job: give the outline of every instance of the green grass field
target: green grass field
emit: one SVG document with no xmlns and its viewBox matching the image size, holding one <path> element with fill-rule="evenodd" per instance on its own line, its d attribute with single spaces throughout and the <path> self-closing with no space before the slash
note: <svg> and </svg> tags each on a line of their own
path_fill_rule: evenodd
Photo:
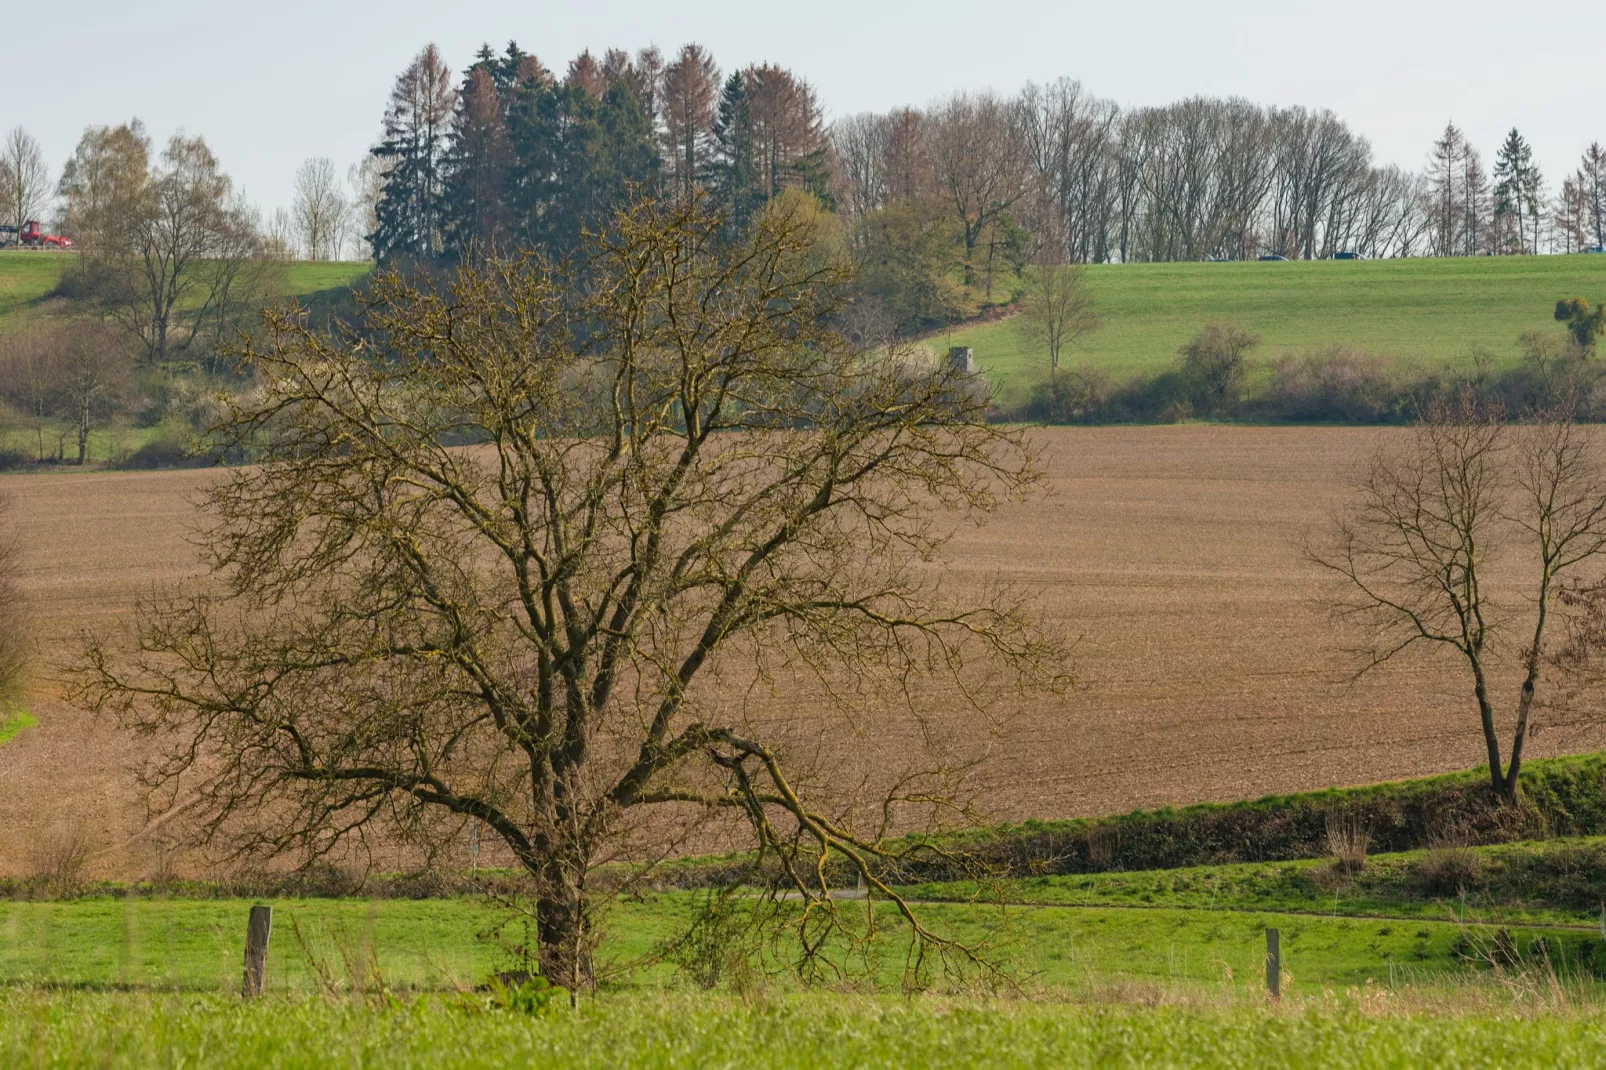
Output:
<svg viewBox="0 0 1606 1070">
<path fill-rule="evenodd" d="M 1172 263 L 1092 266 L 1087 277 L 1105 325 L 1062 359 L 1069 366 L 1093 366 L 1117 378 L 1170 367 L 1179 346 L 1206 323 L 1229 321 L 1261 334 L 1260 360 L 1274 357 L 1279 350 L 1307 350 L 1340 343 L 1426 365 L 1466 360 L 1471 346 L 1482 346 L 1498 361 L 1515 360 L 1517 336 L 1528 329 L 1560 330 L 1551 318 L 1556 300 L 1571 295 L 1606 302 L 1606 255 L 1260 263 Z M 978 364 L 999 387 L 1006 402 L 1020 400 L 1047 374 L 1047 355 L 1024 343 L 1015 324 L 1007 320 L 938 335 L 932 344 L 973 346 Z"/>
<path fill-rule="evenodd" d="M 1513 933 L 1519 952 L 1544 937 L 1550 953 L 1588 976 L 1606 973 L 1606 951 L 1593 898 L 1606 838 L 1471 848 L 1477 878 L 1454 890 L 1421 886 L 1416 879 L 1432 852 L 1373 856 L 1359 876 L 1336 883 L 1324 881 L 1325 860 L 1024 879 L 983 887 L 961 882 L 905 888 L 934 930 L 992 949 L 988 954 L 1024 984 L 1081 992 L 1112 981 L 1255 989 L 1266 927 L 1282 930 L 1289 991 L 1310 993 L 1372 981 L 1403 985 L 1469 976 L 1468 953 L 1503 927 Z M 0 901 L 0 984 L 42 984 L 73 988 L 118 987 L 203 993 L 230 989 L 235 983 L 248 901 L 127 894 L 52 901 Z M 490 932 L 519 937 L 521 920 L 481 899 L 278 899 L 269 990 L 284 995 L 316 992 L 320 965 L 338 976 L 355 958 L 372 961 L 389 986 L 409 990 L 455 990 L 515 964 Z M 653 953 L 665 940 L 683 931 L 700 901 L 694 893 L 670 892 L 629 899 L 607 908 L 601 957 L 616 988 L 643 989 L 677 984 L 676 968 Z M 899 984 L 903 943 L 895 938 L 886 943 L 877 984 Z M 899 930 L 890 908 L 877 916 L 883 932 Z"/>
<path fill-rule="evenodd" d="M 0 253 L 0 332 L 14 328 L 54 289 L 61 274 L 75 259 L 73 254 L 9 250 Z M 278 281 L 277 288 L 287 296 L 306 297 L 348 287 L 368 271 L 371 265 L 366 262 L 327 262 L 296 262 L 283 265 L 283 275 Z"/>
<path fill-rule="evenodd" d="M 264 1000 L 249 1007 L 227 997 L 24 993 L 0 994 L 0 1062 L 14 1067 L 370 1067 L 397 1070 L 443 1067 L 682 1068 L 822 1068 L 1273 1067 L 1597 1067 L 1606 1048 L 1606 1022 L 1589 1013 L 1527 1014 L 1469 1008 L 1451 1016 L 1391 1013 L 1360 996 L 1307 1005 L 1150 1008 L 975 998 L 932 1000 L 843 994 L 749 999 L 711 995 L 611 996 L 529 1015 L 466 998 L 368 1005 L 320 1000 Z"/>
<path fill-rule="evenodd" d="M 1596 1015 L 1568 1012 L 1540 1015 L 1470 1010 L 1448 1017 L 1378 1012 L 1364 999 L 1340 997 L 1321 1005 L 1190 1007 L 1086 1006 L 977 998 L 935 1000 L 841 994 L 742 1000 L 728 996 L 612 996 L 529 1015 L 462 998 L 372 1005 L 307 1000 L 265 1000 L 249 1007 L 226 997 L 14 993 L 0 997 L 0 1062 L 15 1067 L 381 1067 L 391 1070 L 444 1067 L 683 1068 L 832 1068 L 1261 1067 L 1597 1067 L 1606 1047 L 1606 1024 Z"/>
<path fill-rule="evenodd" d="M 481 988 L 493 972 L 519 965 L 492 935 L 528 937 L 517 917 L 483 899 L 277 899 L 265 999 L 243 1006 L 237 995 L 248 900 L 131 894 L 0 903 L 0 1066 L 357 1066 L 410 1067 L 556 1065 L 569 1067 L 1268 1066 L 1594 1066 L 1606 1058 L 1606 946 L 1592 907 L 1606 837 L 1468 848 L 1482 877 L 1476 889 L 1449 896 L 1423 889 L 1414 879 L 1433 852 L 1371 856 L 1361 873 L 1331 887 L 1320 880 L 1326 860 L 1036 878 L 984 888 L 957 882 L 906 889 L 933 930 L 972 941 L 988 936 L 1007 983 L 940 977 L 930 993 L 897 996 L 903 943 L 894 938 L 880 951 L 879 972 L 804 991 L 777 957 L 765 972 L 727 967 L 701 990 L 658 950 L 686 926 L 699 902 L 695 893 L 672 892 L 627 899 L 606 910 L 601 988 L 572 1007 L 561 996 L 533 1009 Z M 1283 1001 L 1269 1005 L 1263 986 L 1265 928 L 1282 932 Z M 882 932 L 895 932 L 890 911 L 880 913 Z"/>
<path fill-rule="evenodd" d="M 1013 909 L 1001 947 L 1013 957 L 1019 988 L 958 987 L 918 996 L 875 994 L 863 982 L 803 992 L 784 975 L 700 991 L 659 962 L 615 978 L 572 1008 L 561 997 L 533 1013 L 474 987 L 509 960 L 479 936 L 504 916 L 479 900 L 282 900 L 277 903 L 266 998 L 246 1006 L 236 996 L 247 901 L 126 898 L 0 903 L 0 1066 L 287 1066 L 410 1067 L 553 1065 L 569 1067 L 1278 1066 L 1590 1066 L 1606 1056 L 1600 984 L 1568 969 L 1495 972 L 1455 957 L 1468 932 L 1488 931 L 1457 922 L 1265 913 L 1217 905 L 1167 905 Z M 606 963 L 644 955 L 685 921 L 692 901 L 683 893 L 623 904 L 609 920 L 620 938 L 603 950 Z M 930 923 L 959 935 L 997 924 L 996 909 L 956 904 L 921 908 Z M 1281 927 L 1286 970 L 1283 1002 L 1268 1006 L 1261 983 L 1265 926 Z M 1577 931 L 1518 929 L 1519 948 L 1544 934 L 1555 948 L 1582 938 Z M 1142 885 L 1153 875 L 1129 874 L 1122 879 Z"/>
</svg>

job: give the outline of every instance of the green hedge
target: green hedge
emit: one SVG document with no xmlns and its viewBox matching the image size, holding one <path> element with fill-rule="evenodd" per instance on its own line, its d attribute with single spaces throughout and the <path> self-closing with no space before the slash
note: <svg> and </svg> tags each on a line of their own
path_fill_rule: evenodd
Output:
<svg viewBox="0 0 1606 1070">
<path fill-rule="evenodd" d="M 1228 863 L 1278 861 L 1325 856 L 1329 815 L 1352 818 L 1369 831 L 1372 852 L 1394 852 L 1445 844 L 1482 845 L 1552 837 L 1606 834 L 1606 753 L 1529 762 L 1522 773 L 1521 803 L 1516 809 L 1501 804 L 1490 788 L 1485 769 L 1362 787 L 1271 797 L 1229 804 L 1203 804 L 1098 818 L 1006 825 L 922 841 L 942 850 L 925 852 L 894 874 L 900 879 L 924 881 L 958 878 L 984 872 L 1003 877 L 1177 868 Z"/>
</svg>

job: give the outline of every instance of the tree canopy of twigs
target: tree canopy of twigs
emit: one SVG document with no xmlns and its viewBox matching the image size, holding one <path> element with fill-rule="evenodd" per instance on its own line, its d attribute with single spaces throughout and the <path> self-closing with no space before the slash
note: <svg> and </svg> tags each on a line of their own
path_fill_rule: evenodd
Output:
<svg viewBox="0 0 1606 1070">
<path fill-rule="evenodd" d="M 1017 328 L 1027 344 L 1041 347 L 1048 355 L 1050 384 L 1056 383 L 1064 351 L 1084 336 L 1100 328 L 1102 321 L 1094 306 L 1094 299 L 1087 285 L 1085 270 L 1077 265 L 1046 263 L 1031 266 L 1027 272 L 1033 288 L 1024 303 Z"/>
<path fill-rule="evenodd" d="M 529 875 L 542 973 L 558 985 L 584 985 L 593 973 L 593 870 L 646 809 L 730 814 L 747 831 L 800 942 L 805 973 L 850 933 L 829 891 L 842 873 L 898 907 L 915 971 L 964 950 L 928 929 L 884 880 L 896 816 L 940 807 L 936 780 L 900 775 L 868 831 L 794 775 L 786 740 L 705 682 L 726 667 L 752 665 L 761 679 L 846 680 L 900 697 L 909 715 L 921 681 L 946 680 L 978 707 L 1003 686 L 1061 687 L 1064 651 L 1003 595 L 955 606 L 922 564 L 940 553 L 953 518 L 985 514 L 1004 498 L 1032 493 L 1041 475 L 1021 434 L 987 423 L 984 391 L 945 364 L 854 348 L 832 326 L 847 282 L 842 265 L 813 247 L 811 221 L 783 207 L 762 217 L 739 240 L 696 199 L 672 209 L 638 202 L 589 239 L 583 267 L 525 257 L 465 264 L 443 290 L 380 275 L 357 333 L 335 337 L 308 329 L 292 310 L 269 314 L 265 340 L 244 355 L 258 382 L 216 430 L 220 446 L 259 458 L 208 491 L 210 586 L 143 605 L 133 653 L 107 639 L 90 647 L 76 694 L 168 744 L 146 775 L 153 788 L 194 793 L 208 833 L 249 849 L 313 857 L 382 834 L 440 848 L 475 822 Z"/>
<path fill-rule="evenodd" d="M 1419 647 L 1450 650 L 1462 661 L 1485 743 L 1492 789 L 1509 802 L 1516 802 L 1523 752 L 1547 666 L 1560 666 L 1552 618 L 1565 591 L 1598 579 L 1606 558 L 1606 465 L 1592 429 L 1574 424 L 1569 405 L 1513 423 L 1465 394 L 1433 404 L 1403 440 L 1378 452 L 1359 481 L 1350 508 L 1335 520 L 1329 540 L 1310 549 L 1310 558 L 1335 578 L 1333 608 L 1364 627 L 1370 640 L 1362 655 L 1361 674 Z M 1520 682 L 1507 707 L 1496 695 L 1497 672 L 1503 665 L 1514 668 Z M 1491 563 L 1514 555 L 1518 565 L 1501 571 Z"/>
</svg>

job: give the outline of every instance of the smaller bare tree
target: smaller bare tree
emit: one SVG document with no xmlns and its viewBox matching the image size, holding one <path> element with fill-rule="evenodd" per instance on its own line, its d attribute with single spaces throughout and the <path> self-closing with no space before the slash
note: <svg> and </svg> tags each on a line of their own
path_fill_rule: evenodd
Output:
<svg viewBox="0 0 1606 1070">
<path fill-rule="evenodd" d="M 1180 368 L 1192 391 L 1194 403 L 1207 413 L 1215 413 L 1236 398 L 1243 381 L 1247 353 L 1260 342 L 1258 334 L 1231 324 L 1213 324 L 1204 328 L 1178 350 Z"/>
<path fill-rule="evenodd" d="M 0 147 L 0 221 L 20 228 L 27 220 L 41 215 L 50 195 L 49 169 L 38 141 L 19 126 L 11 130 Z"/>
<path fill-rule="evenodd" d="M 310 260 L 329 260 L 339 257 L 352 209 L 341 189 L 341 184 L 331 160 L 320 157 L 307 160 L 298 171 L 295 180 L 293 220 L 302 248 Z"/>
<path fill-rule="evenodd" d="M 1335 521 L 1330 543 L 1309 550 L 1311 560 L 1337 578 L 1333 608 L 1368 629 L 1359 675 L 1422 646 L 1452 651 L 1465 667 L 1486 746 L 1491 788 L 1508 803 L 1516 801 L 1519 772 L 1545 665 L 1557 663 L 1549 646 L 1552 608 L 1569 584 L 1594 575 L 1606 561 L 1606 476 L 1595 435 L 1572 421 L 1568 405 L 1513 425 L 1465 392 L 1452 401 L 1434 403 L 1404 442 L 1378 453 L 1360 480 L 1353 509 Z M 1494 688 L 1499 669 L 1513 669 L 1520 681 L 1512 707 L 1509 754 L 1504 761 Z M 1503 554 L 1520 553 L 1526 588 L 1499 598 L 1495 590 L 1511 572 L 1492 567 Z M 1508 629 L 1522 638 L 1513 645 L 1500 642 Z"/>
<path fill-rule="evenodd" d="M 1050 263 L 1035 265 L 1028 272 L 1031 289 L 1018 322 L 1020 336 L 1029 346 L 1046 348 L 1049 360 L 1050 386 L 1056 384 L 1062 355 L 1065 349 L 1101 326 L 1101 320 L 1094 306 L 1093 296 L 1087 285 L 1085 271 L 1079 266 Z"/>
<path fill-rule="evenodd" d="M 38 461 L 45 461 L 45 432 L 52 418 L 55 401 L 54 365 L 51 353 L 51 336 L 44 328 L 34 325 L 0 336 L 0 396 L 21 414 L 35 434 Z"/>
<path fill-rule="evenodd" d="M 107 331 L 89 323 L 77 323 L 59 333 L 52 354 L 53 373 L 51 377 L 56 414 L 69 423 L 76 438 L 77 463 L 81 466 L 87 463 L 90 434 L 122 411 L 128 392 L 131 362 L 119 339 Z"/>
</svg>

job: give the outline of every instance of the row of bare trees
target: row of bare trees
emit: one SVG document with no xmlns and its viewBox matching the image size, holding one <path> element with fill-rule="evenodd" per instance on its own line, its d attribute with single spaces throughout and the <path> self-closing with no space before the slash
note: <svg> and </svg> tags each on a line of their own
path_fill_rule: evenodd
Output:
<svg viewBox="0 0 1606 1070">
<path fill-rule="evenodd" d="M 1520 163 L 1501 201 L 1472 152 L 1452 126 L 1421 175 L 1376 162 L 1368 142 L 1330 112 L 1258 106 L 1240 99 L 1191 98 L 1168 106 L 1126 110 L 1067 79 L 1048 85 L 1029 85 L 1015 97 L 960 93 L 923 111 L 910 108 L 843 118 L 830 129 L 841 206 L 867 241 L 864 220 L 901 202 L 923 198 L 945 205 L 959 234 L 965 272 L 976 272 L 978 245 L 991 257 L 1013 218 L 1031 232 L 1033 248 L 1053 258 L 1078 263 L 1250 258 L 1264 254 L 1320 259 L 1344 250 L 1379 257 L 1581 248 L 1600 243 L 1606 224 L 1606 152 L 1593 145 L 1555 203 L 1555 227 L 1546 216 L 1534 169 Z M 1499 247 L 1465 237 L 1465 231 L 1509 216 L 1526 222 L 1527 245 Z M 1456 222 L 1447 230 L 1442 219 L 1447 186 Z M 1477 197 L 1457 193 L 1470 168 Z"/>
</svg>

